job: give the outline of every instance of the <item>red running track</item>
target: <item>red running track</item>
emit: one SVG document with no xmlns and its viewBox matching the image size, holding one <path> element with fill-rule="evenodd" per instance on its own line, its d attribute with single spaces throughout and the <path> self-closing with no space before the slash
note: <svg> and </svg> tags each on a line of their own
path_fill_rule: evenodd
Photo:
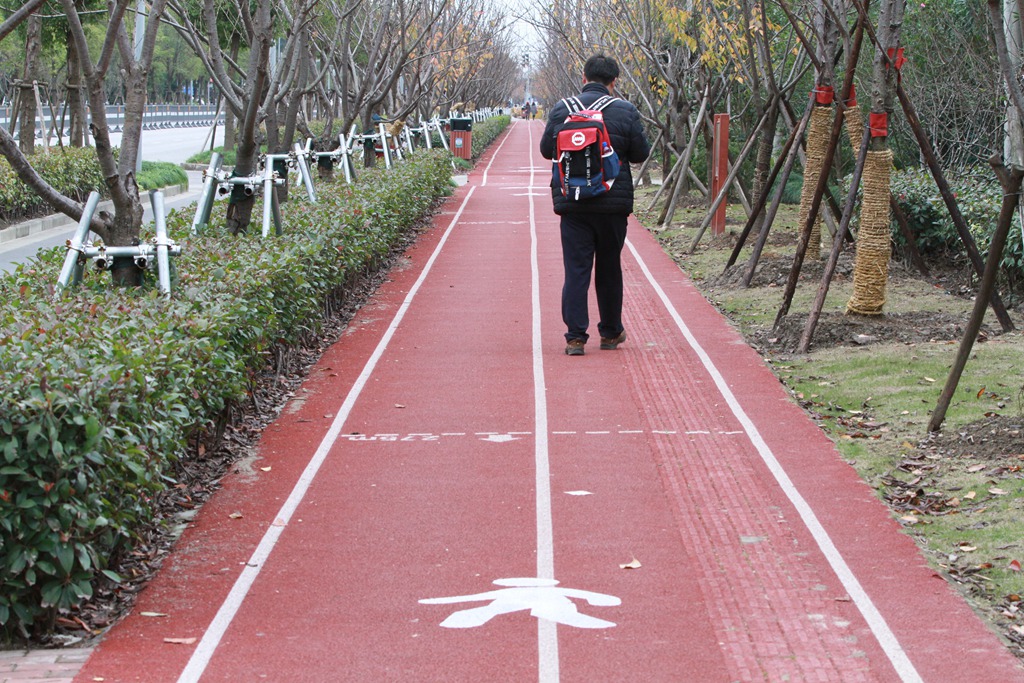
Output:
<svg viewBox="0 0 1024 683">
<path fill-rule="evenodd" d="M 762 363 L 638 224 L 632 223 L 624 257 L 626 343 L 613 352 L 591 347 L 583 358 L 564 356 L 559 306 L 561 269 L 558 221 L 549 208 L 548 167 L 535 151 L 543 123 L 516 121 L 482 161 L 338 343 L 325 354 L 300 392 L 266 433 L 254 462 L 232 475 L 201 512 L 129 617 L 107 634 L 76 681 L 700 681 L 1024 681 L 1018 662 L 923 559 L 886 510 Z"/>
</svg>

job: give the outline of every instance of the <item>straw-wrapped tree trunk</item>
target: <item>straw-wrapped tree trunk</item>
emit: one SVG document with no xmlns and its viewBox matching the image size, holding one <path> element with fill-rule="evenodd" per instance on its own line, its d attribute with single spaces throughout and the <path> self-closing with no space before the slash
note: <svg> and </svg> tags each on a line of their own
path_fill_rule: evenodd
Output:
<svg viewBox="0 0 1024 683">
<path fill-rule="evenodd" d="M 870 134 L 863 177 L 863 194 L 854 270 L 854 290 L 847 306 L 847 312 L 865 315 L 881 315 L 885 306 L 888 264 L 891 252 L 890 229 L 890 176 L 893 156 L 888 144 L 888 114 L 892 111 L 896 79 L 903 60 L 899 46 L 901 29 L 905 7 L 905 0 L 884 0 L 881 6 L 877 33 L 879 48 L 876 52 L 873 70 L 870 114 L 869 118 Z"/>
</svg>

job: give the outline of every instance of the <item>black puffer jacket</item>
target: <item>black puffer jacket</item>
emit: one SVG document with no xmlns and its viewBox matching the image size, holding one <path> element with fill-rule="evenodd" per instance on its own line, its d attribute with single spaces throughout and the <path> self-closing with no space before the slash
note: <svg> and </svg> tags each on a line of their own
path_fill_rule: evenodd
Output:
<svg viewBox="0 0 1024 683">
<path fill-rule="evenodd" d="M 634 200 L 632 176 L 629 163 L 642 163 L 650 153 L 650 146 L 645 137 L 639 113 L 635 106 L 623 100 L 617 100 L 603 110 L 604 119 L 613 147 L 621 161 L 621 170 L 610 190 L 606 193 L 594 198 L 578 201 L 563 197 L 558 181 L 553 177 L 551 184 L 555 214 L 579 213 L 632 214 Z M 543 136 L 540 142 L 540 151 L 545 158 L 552 159 L 555 152 L 555 139 L 558 131 L 569 112 L 563 100 L 551 109 Z M 592 82 L 585 84 L 578 97 L 584 106 L 589 106 L 602 96 L 610 94 L 608 88 L 600 83 Z"/>
</svg>

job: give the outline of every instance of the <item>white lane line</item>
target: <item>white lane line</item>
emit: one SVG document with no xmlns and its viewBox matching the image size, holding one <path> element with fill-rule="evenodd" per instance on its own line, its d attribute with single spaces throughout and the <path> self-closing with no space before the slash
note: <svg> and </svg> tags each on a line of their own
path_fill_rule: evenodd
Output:
<svg viewBox="0 0 1024 683">
<path fill-rule="evenodd" d="M 529 197 L 529 213 L 531 241 L 532 342 L 535 414 L 535 479 L 537 535 L 537 577 L 541 579 L 554 579 L 554 553 L 548 434 L 548 419 L 546 407 L 546 388 L 542 352 L 541 313 L 539 275 L 538 238 L 534 198 L 532 192 Z M 557 683 L 560 677 L 557 626 L 555 622 L 538 618 L 538 683 Z M 529 136 L 529 155 L 534 153 L 532 126 L 527 125 Z M 535 185 L 534 168 L 531 164 L 530 186 Z"/>
<path fill-rule="evenodd" d="M 209 626 L 178 679 L 178 683 L 194 683 L 200 679 L 227 629 L 240 608 L 254 582 L 295 510 L 303 499 L 329 452 L 340 436 L 343 425 L 405 315 L 462 214 L 477 187 L 472 186 L 416 281 L 399 307 L 392 321 L 339 409 L 328 431 L 285 502 L 276 515 L 275 522 L 268 529 Z"/>
<path fill-rule="evenodd" d="M 713 361 L 694 336 L 631 242 L 627 239 L 626 244 L 642 271 L 691 347 L 697 355 L 768 468 L 810 532 L 851 598 L 857 606 L 902 681 L 909 683 L 922 682 L 923 680 L 887 623 L 862 586 L 807 502 L 799 492 L 778 460 L 738 401 Z"/>
<path fill-rule="evenodd" d="M 499 154 L 507 141 L 511 137 L 513 129 L 519 124 L 519 120 L 517 118 L 508 129 L 501 143 L 495 151 L 484 172 L 482 179 L 481 186 L 487 186 L 488 180 L 488 174 L 495 160 L 498 158 Z M 531 135 L 531 148 L 532 146 L 532 133 Z M 531 180 L 532 178 L 532 171 L 531 173 Z"/>
</svg>

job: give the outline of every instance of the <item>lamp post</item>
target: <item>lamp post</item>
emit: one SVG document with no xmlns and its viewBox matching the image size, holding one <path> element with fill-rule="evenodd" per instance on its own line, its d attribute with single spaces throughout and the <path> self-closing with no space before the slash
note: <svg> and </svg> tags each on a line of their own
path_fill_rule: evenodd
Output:
<svg viewBox="0 0 1024 683">
<path fill-rule="evenodd" d="M 521 57 L 521 62 L 525 78 L 525 85 L 524 100 L 528 102 L 531 98 L 530 87 L 530 55 L 525 53 Z"/>
</svg>

